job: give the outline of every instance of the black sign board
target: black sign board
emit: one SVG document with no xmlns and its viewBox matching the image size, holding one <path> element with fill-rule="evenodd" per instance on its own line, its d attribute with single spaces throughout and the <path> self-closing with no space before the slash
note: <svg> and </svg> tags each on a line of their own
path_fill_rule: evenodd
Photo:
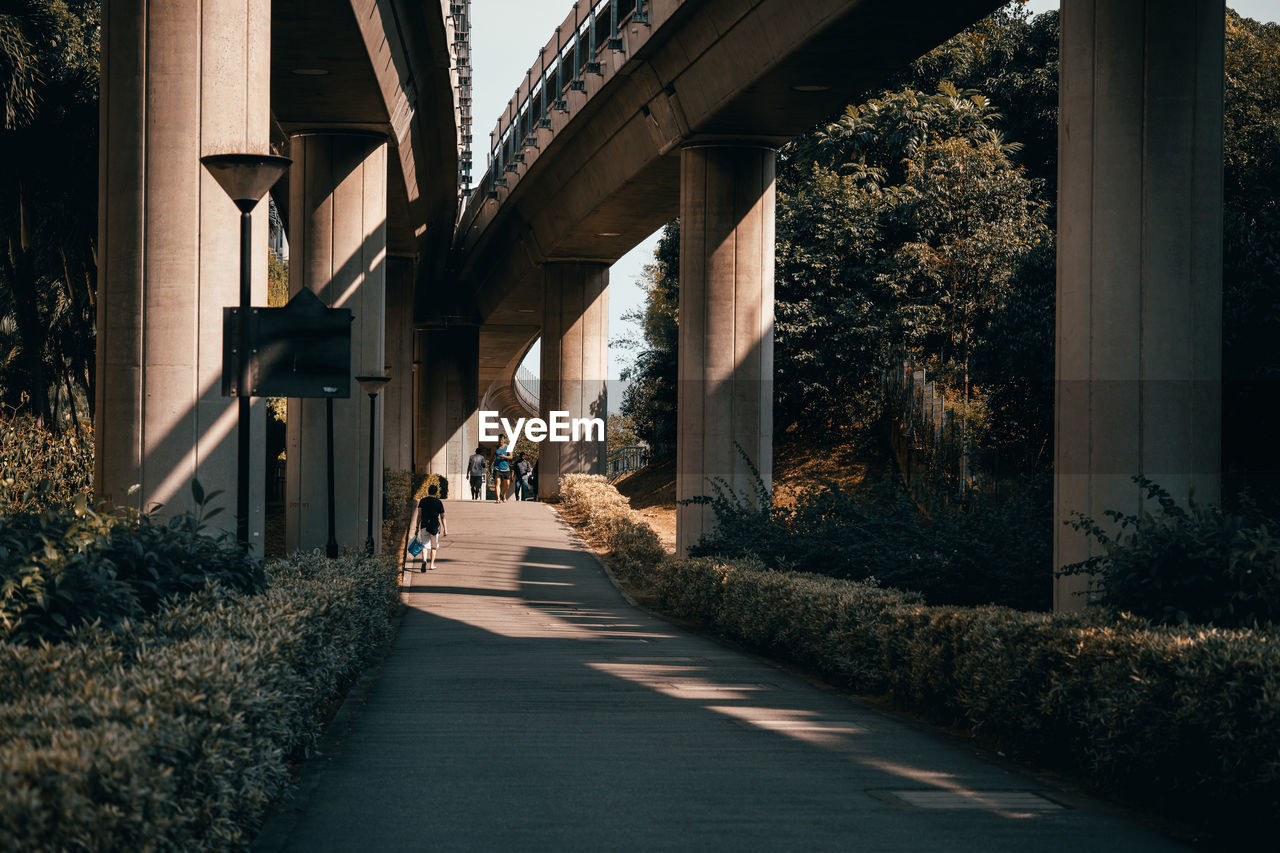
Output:
<svg viewBox="0 0 1280 853">
<path fill-rule="evenodd" d="M 250 350 L 249 378 L 250 396 L 312 398 L 348 398 L 351 390 L 351 334 L 352 312 L 348 309 L 329 309 L 311 290 L 304 288 L 282 308 L 250 308 L 248 333 Z M 238 396 L 238 362 L 236 354 L 240 308 L 224 308 L 223 396 Z"/>
</svg>

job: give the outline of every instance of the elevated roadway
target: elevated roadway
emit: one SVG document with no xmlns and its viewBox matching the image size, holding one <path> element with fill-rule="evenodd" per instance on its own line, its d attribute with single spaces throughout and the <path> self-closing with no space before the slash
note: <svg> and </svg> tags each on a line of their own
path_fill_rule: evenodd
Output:
<svg viewBox="0 0 1280 853">
<path fill-rule="evenodd" d="M 583 0 L 573 3 L 487 140 L 489 168 L 459 211 L 457 181 L 470 170 L 469 2 L 414 3 L 407 0 L 106 0 L 103 10 L 95 492 L 139 509 L 187 509 L 190 479 L 233 494 L 237 467 L 232 402 L 220 395 L 222 308 L 238 303 L 237 210 L 198 161 L 208 153 L 289 153 L 295 164 L 273 194 L 289 226 L 291 293 L 310 288 L 328 305 L 353 310 L 352 374 L 391 374 L 374 427 L 361 396 L 335 402 L 337 542 L 358 546 L 380 525 L 380 508 L 360 499 L 383 468 L 439 473 L 460 484 L 482 403 L 519 416 L 532 409 L 512 388 L 515 370 L 535 338 L 543 337 L 539 409 L 603 417 L 606 410 L 608 266 L 673 215 L 682 218 L 678 497 L 706 494 L 714 480 L 749 488 L 753 467 L 769 480 L 772 454 L 774 179 L 776 149 L 997 6 L 996 0 Z M 1135 472 L 1212 503 L 1219 489 L 1223 17 L 1221 1 L 1064 0 L 1061 22 L 1055 515 L 1057 565 L 1088 557 L 1088 543 L 1061 526 L 1074 512 L 1141 511 Z M 288 421 L 287 547 L 314 547 L 325 543 L 325 405 L 319 400 L 291 400 Z M 604 470 L 604 446 L 544 447 L 540 483 L 553 489 L 559 472 Z M 698 507 L 681 508 L 679 547 L 690 545 L 713 521 Z M 265 471 L 265 405 L 253 405 L 251 471 Z M 255 476 L 249 523 L 253 548 L 260 545 L 265 492 Z M 252 303 L 266 303 L 265 268 L 253 265 Z M 267 211 L 258 210 L 254 245 L 265 244 Z M 1083 601 L 1063 582 L 1059 606 Z"/>
</svg>

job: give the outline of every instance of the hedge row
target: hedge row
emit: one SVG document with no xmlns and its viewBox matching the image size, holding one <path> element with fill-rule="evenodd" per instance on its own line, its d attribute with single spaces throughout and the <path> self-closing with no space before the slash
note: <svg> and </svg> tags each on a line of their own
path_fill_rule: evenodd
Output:
<svg viewBox="0 0 1280 853">
<path fill-rule="evenodd" d="M 397 570 L 389 559 L 351 556 L 332 561 L 300 553 L 270 566 L 272 584 L 260 594 L 241 594 L 213 585 L 171 603 L 149 619 L 111 631 L 95 626 L 78 630 L 66 644 L 36 647 L 0 643 L 0 850 L 221 850 L 246 848 L 266 807 L 288 788 L 287 759 L 308 751 L 328 706 L 349 686 L 373 651 L 390 636 L 390 614 L 397 601 Z"/>
<path fill-rule="evenodd" d="M 605 478 L 598 475 L 568 474 L 560 479 L 560 499 L 567 512 L 584 520 L 587 533 L 591 538 L 609 551 L 612 564 L 628 576 L 644 571 L 665 558 L 665 552 L 658 536 L 649 526 L 641 521 L 628 502 Z"/>
<path fill-rule="evenodd" d="M 862 693 L 891 693 L 896 702 L 943 722 L 964 724 L 1015 754 L 1083 773 L 1099 786 L 1204 816 L 1216 812 L 1237 821 L 1257 822 L 1280 814 L 1280 634 L 1269 631 L 1157 626 L 1129 616 L 1118 620 L 1101 613 L 1034 613 L 999 607 L 924 606 L 916 595 L 817 575 L 765 570 L 757 561 L 700 558 L 663 562 L 652 560 L 632 577 L 652 590 L 660 609 L 822 674 L 832 681 Z"/>
</svg>

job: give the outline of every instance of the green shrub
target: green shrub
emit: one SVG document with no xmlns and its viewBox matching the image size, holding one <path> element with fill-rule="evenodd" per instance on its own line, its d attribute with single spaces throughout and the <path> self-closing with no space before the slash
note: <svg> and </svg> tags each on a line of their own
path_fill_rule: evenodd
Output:
<svg viewBox="0 0 1280 853">
<path fill-rule="evenodd" d="M 608 550 L 614 565 L 626 574 L 635 574 L 656 565 L 666 558 L 666 554 L 656 533 L 649 526 L 638 520 L 628 501 L 600 475 L 570 474 L 562 477 L 559 484 L 560 499 L 567 511 L 584 519 L 588 536 Z"/>
<path fill-rule="evenodd" d="M 388 469 L 384 469 L 383 488 L 383 518 L 390 518 L 399 515 L 413 495 L 413 474 L 408 471 Z"/>
<path fill-rule="evenodd" d="M 862 692 L 890 691 L 897 702 L 942 722 L 966 725 L 1013 753 L 1083 773 L 1104 788 L 1175 810 L 1192 808 L 1228 823 L 1264 819 L 1280 809 L 1280 632 L 1156 626 L 1135 617 L 1113 618 L 1103 612 L 1043 614 L 998 607 L 924 607 L 916 596 L 863 583 L 762 569 L 759 560 L 719 561 L 704 557 L 669 562 L 655 568 L 650 578 L 660 608 L 674 616 L 697 623 Z"/>
<path fill-rule="evenodd" d="M 1029 481 L 992 492 L 972 491 L 962 504 L 935 487 L 913 497 L 894 479 L 886 479 L 866 490 L 823 486 L 804 493 L 793 507 L 773 507 L 771 494 L 757 476 L 755 494 L 747 497 L 715 483 L 714 494 L 694 501 L 710 504 L 717 518 L 716 528 L 689 551 L 693 556 L 758 557 L 769 569 L 806 571 L 838 578 L 866 581 L 921 593 L 930 603 L 968 605 L 995 603 L 1026 609 L 1046 609 L 1051 603 L 1052 584 L 1044 568 L 1051 564 L 1048 481 Z"/>
<path fill-rule="evenodd" d="M 384 550 L 395 550 L 399 548 L 407 526 L 410 499 L 417 500 L 417 490 L 421 487 L 425 487 L 425 479 L 422 475 L 404 471 L 384 469 L 382 538 Z"/>
<path fill-rule="evenodd" d="M 652 591 L 654 604 L 662 611 L 823 675 L 828 680 L 864 693 L 889 692 L 898 703 L 941 722 L 967 726 L 1010 753 L 1079 772 L 1102 787 L 1184 816 L 1202 815 L 1226 835 L 1265 826 L 1280 809 L 1280 635 L 1278 631 L 1161 626 L 1133 616 L 1115 617 L 1099 609 L 1081 613 L 1035 613 L 994 606 L 924 606 L 919 594 L 821 575 L 774 570 L 757 557 L 728 560 L 705 557 L 630 562 L 631 579 Z M 625 500 L 601 478 L 573 474 L 560 481 L 565 508 L 587 519 L 588 533 L 625 514 Z"/>
<path fill-rule="evenodd" d="M 93 459 L 93 434 L 87 426 L 54 434 L 31 416 L 20 413 L 9 413 L 0 408 L 0 515 L 37 512 L 45 508 L 70 505 L 78 495 L 89 495 L 91 490 Z"/>
<path fill-rule="evenodd" d="M 433 485 L 438 487 L 438 497 L 443 500 L 448 498 L 449 484 L 447 477 L 440 474 L 430 474 L 419 485 L 414 495 L 417 500 L 428 495 L 428 489 Z"/>
<path fill-rule="evenodd" d="M 212 581 L 234 590 L 251 593 L 262 588 L 267 579 L 260 565 L 227 532 L 215 537 L 202 533 L 204 521 L 220 512 L 206 506 L 218 493 L 205 494 L 197 481 L 191 486 L 197 509 L 161 522 L 150 516 L 133 517 L 101 515 L 90 510 L 82 494 L 73 507 L 0 517 L 0 638 L 22 643 L 59 642 L 78 624 L 100 620 L 108 629 L 155 611 L 166 597 L 193 593 Z"/>
<path fill-rule="evenodd" d="M 313 742 L 326 707 L 351 683 L 370 656 L 390 635 L 389 612 L 398 600 L 395 568 L 391 561 L 353 555 L 333 562 L 315 555 L 298 555 L 272 565 L 272 585 L 259 595 L 248 595 L 215 585 L 169 602 L 149 620 L 124 624 L 114 633 L 101 626 L 83 626 L 62 646 L 0 645 L 0 849 L 14 850 L 224 850 L 246 848 L 266 807 L 289 787 L 288 756 L 302 756 Z"/>
<path fill-rule="evenodd" d="M 1190 500 L 1188 509 L 1181 508 L 1164 489 L 1143 477 L 1133 478 L 1160 507 L 1159 514 L 1126 515 L 1115 510 L 1104 513 L 1119 524 L 1119 532 L 1113 537 L 1093 519 L 1078 513 L 1072 526 L 1097 539 L 1104 553 L 1064 568 L 1064 573 L 1095 572 L 1101 593 L 1098 603 L 1117 612 L 1127 611 L 1164 624 L 1201 623 L 1231 628 L 1280 623 L 1280 544 L 1270 534 L 1269 523 L 1246 497 L 1237 514 L 1216 506 L 1204 507 Z"/>
</svg>

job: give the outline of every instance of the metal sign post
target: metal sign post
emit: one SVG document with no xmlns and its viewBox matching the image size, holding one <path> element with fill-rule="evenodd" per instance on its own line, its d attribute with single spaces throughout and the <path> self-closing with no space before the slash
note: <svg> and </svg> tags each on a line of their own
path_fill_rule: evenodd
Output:
<svg viewBox="0 0 1280 853">
<path fill-rule="evenodd" d="M 227 396 L 259 396 L 305 398 L 326 398 L 328 530 L 326 553 L 331 558 L 338 554 L 335 530 L 333 399 L 351 397 L 351 328 L 353 317 L 351 310 L 328 308 L 311 290 L 303 288 L 282 308 L 224 309 L 224 349 L 223 394 Z M 235 344 L 242 326 L 246 330 L 248 358 L 241 360 Z M 248 483 L 242 471 L 242 482 Z"/>
<path fill-rule="evenodd" d="M 292 161 L 288 157 L 254 154 L 219 154 L 202 157 L 201 162 L 241 212 L 239 302 L 241 314 L 235 327 L 234 340 L 224 332 L 224 362 L 223 395 L 238 397 L 238 472 L 237 495 L 237 540 L 248 547 L 250 424 L 250 394 L 246 384 L 250 342 L 246 316 L 251 304 L 251 213 L 261 199 L 288 169 Z M 228 394 L 228 376 L 225 369 L 227 348 L 237 356 L 235 390 Z"/>
</svg>

